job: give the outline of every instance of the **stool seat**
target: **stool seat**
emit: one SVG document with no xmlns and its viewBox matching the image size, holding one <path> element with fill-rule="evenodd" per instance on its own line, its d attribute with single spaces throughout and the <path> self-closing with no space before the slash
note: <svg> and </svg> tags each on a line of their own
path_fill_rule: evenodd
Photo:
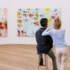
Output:
<svg viewBox="0 0 70 70">
<path fill-rule="evenodd" d="M 47 54 L 44 54 L 45 61 L 45 65 L 39 65 L 39 60 L 40 62 L 39 58 L 39 54 L 38 57 L 38 70 L 39 70 L 40 66 L 45 66 L 45 70 L 48 70 L 48 58 Z"/>
</svg>

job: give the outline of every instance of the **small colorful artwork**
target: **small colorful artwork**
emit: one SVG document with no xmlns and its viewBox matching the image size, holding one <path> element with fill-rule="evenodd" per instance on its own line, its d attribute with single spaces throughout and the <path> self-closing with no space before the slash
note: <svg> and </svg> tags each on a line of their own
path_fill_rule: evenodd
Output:
<svg viewBox="0 0 70 70">
<path fill-rule="evenodd" d="M 7 37 L 7 32 L 8 34 L 7 29 L 8 31 L 7 22 L 7 9 L 5 8 L 1 9 L 0 7 L 0 37 Z"/>
<path fill-rule="evenodd" d="M 18 25 L 17 29 L 17 33 L 19 37 L 24 36 L 35 36 L 36 31 L 41 27 L 40 24 L 40 19 L 43 18 L 48 18 L 48 26 L 49 28 L 53 28 L 53 24 L 54 20 L 56 17 L 60 17 L 61 13 L 61 10 L 56 8 L 55 9 L 49 8 L 26 8 L 22 9 L 18 9 L 17 12 L 17 25 Z"/>
</svg>

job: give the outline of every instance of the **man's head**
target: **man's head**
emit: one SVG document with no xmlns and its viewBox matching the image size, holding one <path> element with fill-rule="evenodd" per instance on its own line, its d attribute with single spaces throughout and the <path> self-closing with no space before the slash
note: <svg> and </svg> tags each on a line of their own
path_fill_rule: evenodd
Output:
<svg viewBox="0 0 70 70">
<path fill-rule="evenodd" d="M 40 25 L 43 27 L 47 27 L 48 25 L 48 19 L 46 18 L 42 18 L 40 21 Z"/>
</svg>

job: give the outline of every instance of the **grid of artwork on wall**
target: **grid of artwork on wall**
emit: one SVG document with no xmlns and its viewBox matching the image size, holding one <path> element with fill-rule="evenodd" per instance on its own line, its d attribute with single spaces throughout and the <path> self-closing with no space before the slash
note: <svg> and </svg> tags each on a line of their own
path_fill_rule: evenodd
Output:
<svg viewBox="0 0 70 70">
<path fill-rule="evenodd" d="M 35 36 L 35 34 L 36 30 L 40 28 L 40 22 L 39 22 L 41 18 L 46 17 L 44 18 L 48 18 L 48 27 L 50 28 L 54 27 L 53 26 L 54 19 L 58 16 L 59 18 L 61 14 L 61 9 L 57 8 L 25 8 L 21 9 L 21 8 L 17 10 L 17 34 L 19 37 L 28 36 Z"/>
<path fill-rule="evenodd" d="M 0 8 L 0 37 L 7 37 L 7 32 L 8 34 L 7 29 L 7 9 L 5 8 Z"/>
</svg>

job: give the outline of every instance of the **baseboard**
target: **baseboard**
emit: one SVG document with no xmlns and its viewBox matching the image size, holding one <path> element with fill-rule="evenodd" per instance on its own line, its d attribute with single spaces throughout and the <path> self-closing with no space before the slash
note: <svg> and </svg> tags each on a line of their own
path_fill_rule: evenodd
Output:
<svg viewBox="0 0 70 70">
<path fill-rule="evenodd" d="M 36 44 L 0 44 L 0 46 L 4 46 L 15 45 L 19 45 L 30 46 L 36 46 Z"/>
<path fill-rule="evenodd" d="M 4 46 L 15 45 L 19 45 L 30 46 L 36 46 L 36 44 L 0 44 L 0 46 Z M 70 45 L 67 46 L 70 47 Z M 53 46 L 55 46 L 54 44 Z"/>
</svg>

